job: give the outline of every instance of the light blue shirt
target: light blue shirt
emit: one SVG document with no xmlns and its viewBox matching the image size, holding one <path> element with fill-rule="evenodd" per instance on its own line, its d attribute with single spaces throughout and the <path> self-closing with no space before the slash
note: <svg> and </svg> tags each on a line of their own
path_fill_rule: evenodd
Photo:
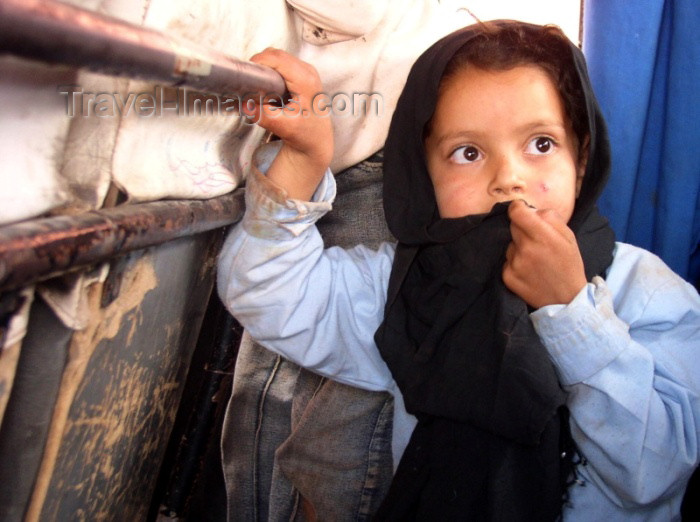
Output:
<svg viewBox="0 0 700 522">
<path fill-rule="evenodd" d="M 569 305 L 550 305 L 531 313 L 532 322 L 558 371 L 560 381 L 567 392 L 572 434 L 588 465 L 577 467 L 581 483 L 570 487 L 570 504 L 564 509 L 564 520 L 607 521 L 666 521 L 679 519 L 680 506 L 688 479 L 699 460 L 700 407 L 700 297 L 695 289 L 675 274 L 653 253 L 619 242 L 605 280 L 596 276 Z M 395 397 L 394 446 L 395 464 L 405 448 L 416 420 L 405 411 L 402 397 L 372 338 L 382 319 L 389 277 L 395 249 L 393 244 L 383 244 L 375 251 L 360 245 L 350 250 L 325 248 L 314 223 L 330 209 L 336 191 L 333 177 L 328 171 L 310 203 L 289 199 L 254 168 L 248 179 L 245 217 L 228 236 L 219 259 L 218 290 L 225 305 L 260 344 L 311 370 L 338 381 L 365 389 L 390 391 Z M 260 150 L 255 158 L 264 173 L 274 153 L 274 147 Z"/>
</svg>

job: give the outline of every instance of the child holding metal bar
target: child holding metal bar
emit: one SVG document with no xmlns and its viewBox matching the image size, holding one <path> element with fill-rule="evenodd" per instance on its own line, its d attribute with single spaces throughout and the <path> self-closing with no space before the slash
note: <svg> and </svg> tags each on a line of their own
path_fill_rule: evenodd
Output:
<svg viewBox="0 0 700 522">
<path fill-rule="evenodd" d="M 700 422 L 700 299 L 696 291 L 649 252 L 617 241 L 595 204 L 608 176 L 610 152 L 605 127 L 588 79 L 583 55 L 555 28 L 505 21 L 468 26 L 437 42 L 416 61 L 396 108 L 385 147 L 384 202 L 387 224 L 399 243 L 378 248 L 325 249 L 313 223 L 331 208 L 335 184 L 328 168 L 333 148 L 329 121 L 311 103 L 322 87 L 313 68 L 280 51 L 267 50 L 253 59 L 280 71 L 295 102 L 286 107 L 259 106 L 260 124 L 282 140 L 260 150 L 248 182 L 246 215 L 226 241 L 219 263 L 219 292 L 228 308 L 261 344 L 324 376 L 365 389 L 390 391 L 395 399 L 393 438 L 397 470 L 377 519 L 554 520 L 668 520 L 677 518 L 685 486 L 698 461 Z"/>
</svg>

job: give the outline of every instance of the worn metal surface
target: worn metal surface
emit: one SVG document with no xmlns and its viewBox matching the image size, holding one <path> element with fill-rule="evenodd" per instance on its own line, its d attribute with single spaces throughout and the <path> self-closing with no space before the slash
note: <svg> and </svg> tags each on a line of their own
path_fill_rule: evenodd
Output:
<svg viewBox="0 0 700 522">
<path fill-rule="evenodd" d="M 95 285 L 90 323 L 86 329 L 73 334 L 39 471 L 34 482 L 32 497 L 24 520 L 56 521 L 71 520 L 146 520 L 161 463 L 173 424 L 202 320 L 213 285 L 216 258 L 223 236 L 220 230 L 172 241 L 128 256 L 119 293 L 106 307 L 101 307 L 101 285 Z"/>
<path fill-rule="evenodd" d="M 55 64 L 65 64 L 103 73 L 155 81 L 164 85 L 189 87 L 200 91 L 218 94 L 275 94 L 281 96 L 285 93 L 285 84 L 281 76 L 270 68 L 239 60 L 183 40 L 98 13 L 52 0 L 0 0 L 0 51 Z"/>
<path fill-rule="evenodd" d="M 208 200 L 162 201 L 116 207 L 111 209 L 87 212 L 78 216 L 64 216 L 33 220 L 0 228 L 0 291 L 10 290 L 67 271 L 105 261 L 117 255 L 224 226 L 240 220 L 243 210 L 242 190 L 235 193 Z"/>
</svg>

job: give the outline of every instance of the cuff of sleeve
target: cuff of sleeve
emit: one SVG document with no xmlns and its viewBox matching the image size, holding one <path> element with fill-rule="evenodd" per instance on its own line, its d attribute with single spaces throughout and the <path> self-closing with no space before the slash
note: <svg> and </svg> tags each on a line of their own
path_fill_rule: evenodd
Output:
<svg viewBox="0 0 700 522">
<path fill-rule="evenodd" d="M 299 236 L 330 210 L 336 194 L 335 180 L 330 170 L 327 170 L 311 201 L 305 201 L 289 198 L 285 190 L 267 178 L 265 174 L 279 151 L 283 142 L 277 141 L 262 146 L 255 152 L 250 172 L 247 178 L 245 198 L 246 204 L 246 212 L 243 219 L 243 226 L 250 235 L 267 239 L 282 239 Z"/>
<path fill-rule="evenodd" d="M 559 372 L 560 379 L 563 385 L 571 385 L 585 381 L 611 363 L 627 347 L 628 328 L 615 314 L 612 301 L 612 296 L 603 279 L 596 275 L 568 305 L 551 305 L 543 307 L 530 314 L 535 329 Z"/>
</svg>

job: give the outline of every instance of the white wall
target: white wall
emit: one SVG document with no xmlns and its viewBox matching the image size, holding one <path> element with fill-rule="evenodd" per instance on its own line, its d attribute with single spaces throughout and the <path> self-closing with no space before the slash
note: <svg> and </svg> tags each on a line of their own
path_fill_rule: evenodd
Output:
<svg viewBox="0 0 700 522">
<path fill-rule="evenodd" d="M 574 43 L 579 43 L 579 24 L 581 0 L 469 0 L 469 9 L 478 19 L 483 21 L 502 18 L 515 19 L 533 23 L 542 24 L 552 23 L 558 25 Z"/>
</svg>

